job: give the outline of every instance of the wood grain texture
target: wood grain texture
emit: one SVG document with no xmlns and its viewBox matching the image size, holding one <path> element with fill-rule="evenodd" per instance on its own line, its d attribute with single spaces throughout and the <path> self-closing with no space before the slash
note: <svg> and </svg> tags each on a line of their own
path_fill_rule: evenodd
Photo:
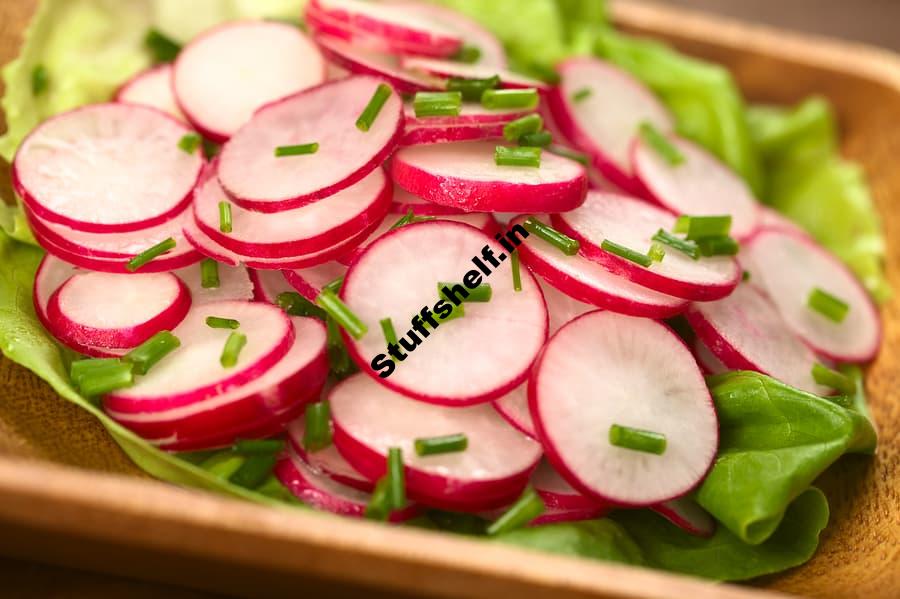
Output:
<svg viewBox="0 0 900 599">
<path fill-rule="evenodd" d="M 0 478 L 0 551 L 229 592 L 305 590 L 310 596 L 337 595 L 360 596 L 362 588 L 382 588 L 375 596 L 427 595 L 437 597 L 772 597 L 773 593 L 725 585 L 713 585 L 654 572 L 543 555 L 416 530 L 402 530 L 303 512 L 264 508 L 140 479 L 141 475 L 93 419 L 61 399 L 37 378 L 4 359 L 0 360 Z M 900 61 L 894 55 L 851 44 L 832 43 L 629 1 L 613 5 L 616 21 L 628 30 L 666 39 L 686 52 L 723 63 L 733 71 L 749 99 L 792 103 L 813 92 L 825 95 L 835 104 L 844 134 L 844 152 L 864 165 L 885 222 L 888 240 L 888 276 L 895 288 L 900 289 L 900 168 Z M 882 352 L 869 370 L 867 385 L 882 441 L 876 458 L 845 457 L 818 482 L 829 496 L 833 516 L 818 554 L 808 565 L 762 582 L 773 589 L 825 597 L 900 597 L 900 335 L 900 303 L 896 299 L 884 307 L 886 334 Z M 6 62 L 14 53 L 33 2 L 2 0 L 0 4 L 0 60 Z M 0 194 L 9 195 L 8 185 L 0 179 Z"/>
</svg>

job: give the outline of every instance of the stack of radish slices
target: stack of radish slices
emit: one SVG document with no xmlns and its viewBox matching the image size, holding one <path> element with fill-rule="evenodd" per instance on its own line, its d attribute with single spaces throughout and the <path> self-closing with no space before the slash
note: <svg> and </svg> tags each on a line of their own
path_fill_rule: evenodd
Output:
<svg viewBox="0 0 900 599">
<path fill-rule="evenodd" d="M 187 43 L 173 64 L 157 66 L 122 86 L 114 102 L 78 108 L 43 122 L 24 141 L 13 163 L 13 179 L 35 236 L 48 252 L 35 278 L 34 301 L 38 318 L 63 345 L 86 357 L 72 364 L 72 382 L 122 424 L 164 449 L 179 451 L 224 448 L 242 440 L 282 435 L 287 439 L 273 472 L 301 501 L 331 512 L 402 522 L 430 506 L 496 518 L 491 533 L 518 525 L 600 517 L 611 509 L 647 506 L 693 534 L 712 534 L 713 520 L 689 498 L 717 456 L 719 423 L 703 374 L 751 368 L 820 395 L 849 392 L 838 364 L 871 360 L 881 342 L 879 316 L 854 276 L 804 233 L 759 203 L 745 183 L 714 156 L 675 134 L 673 117 L 645 86 L 615 67 L 588 57 L 563 62 L 554 86 L 510 72 L 498 40 L 460 14 L 407 1 L 310 0 L 306 14 L 307 32 L 283 23 L 244 21 L 222 25 Z M 683 315 L 692 330 L 679 336 L 665 321 Z"/>
</svg>

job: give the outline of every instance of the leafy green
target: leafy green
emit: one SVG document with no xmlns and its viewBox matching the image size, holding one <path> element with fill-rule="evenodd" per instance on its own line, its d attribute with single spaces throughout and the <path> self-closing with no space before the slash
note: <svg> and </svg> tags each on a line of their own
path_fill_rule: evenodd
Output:
<svg viewBox="0 0 900 599">
<path fill-rule="evenodd" d="M 769 538 L 778 527 L 790 502 L 806 489 L 816 477 L 844 453 L 873 453 L 877 436 L 867 417 L 857 411 L 844 408 L 834 402 L 794 389 L 756 372 L 736 371 L 709 378 L 709 384 L 718 413 L 720 429 L 719 453 L 715 463 L 697 493 L 697 501 L 730 531 L 747 543 L 758 544 Z"/>
<path fill-rule="evenodd" d="M 552 524 L 515 530 L 493 537 L 498 542 L 513 544 L 547 552 L 636 565 L 645 565 L 645 560 L 640 549 L 625 529 L 610 519 Z"/>
</svg>

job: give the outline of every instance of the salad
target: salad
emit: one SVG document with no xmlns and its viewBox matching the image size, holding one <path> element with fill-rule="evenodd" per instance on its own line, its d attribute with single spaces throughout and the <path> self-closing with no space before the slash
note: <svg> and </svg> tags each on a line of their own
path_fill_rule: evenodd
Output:
<svg viewBox="0 0 900 599">
<path fill-rule="evenodd" d="M 214 15 L 170 15 L 165 6 L 111 8 L 81 0 L 43 3 L 20 58 L 6 69 L 8 132 L 0 146 L 9 158 L 18 205 L 2 212 L 0 341 L 5 354 L 45 378 L 60 394 L 95 414 L 135 462 L 157 477 L 258 501 L 441 530 L 558 553 L 653 567 L 720 580 L 743 580 L 797 566 L 812 557 L 828 517 L 828 503 L 813 481 L 844 453 L 874 453 L 877 437 L 865 404 L 861 366 L 876 356 L 883 334 L 875 299 L 886 298 L 878 224 L 855 166 L 838 157 L 828 104 L 813 98 L 795 109 L 745 107 L 727 73 L 647 40 L 626 37 L 610 29 L 596 3 L 441 2 L 338 0 L 260 3 L 245 12 L 224 1 Z M 74 71 L 53 51 L 97 36 L 89 22 L 110 34 L 99 74 Z"/>
</svg>

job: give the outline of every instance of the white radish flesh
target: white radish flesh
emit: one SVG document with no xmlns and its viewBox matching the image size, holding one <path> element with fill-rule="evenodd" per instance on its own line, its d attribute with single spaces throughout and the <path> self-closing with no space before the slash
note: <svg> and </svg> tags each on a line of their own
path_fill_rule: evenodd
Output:
<svg viewBox="0 0 900 599">
<path fill-rule="evenodd" d="M 458 215 L 464 214 L 464 212 L 456 208 L 445 206 L 428 201 L 413 195 L 401 188 L 395 186 L 392 205 L 390 209 L 390 213 L 397 214 L 406 214 L 411 210 L 414 215 L 429 216 L 435 216 Z"/>
<path fill-rule="evenodd" d="M 562 510 L 580 510 L 601 509 L 609 506 L 596 499 L 586 496 L 575 489 L 559 474 L 547 460 L 542 460 L 532 475 L 531 483 L 537 493 L 542 499 L 548 508 Z"/>
<path fill-rule="evenodd" d="M 583 302 L 553 287 L 538 275 L 537 279 L 547 305 L 549 320 L 549 334 L 552 335 L 569 321 L 583 314 L 597 309 L 597 306 Z M 537 272 L 532 268 L 532 272 Z"/>
<path fill-rule="evenodd" d="M 172 64 L 163 64 L 143 71 L 135 76 L 120 88 L 115 97 L 116 101 L 147 106 L 160 110 L 181 121 L 186 122 L 186 117 L 179 108 L 172 90 Z"/>
<path fill-rule="evenodd" d="M 511 425 L 529 437 L 536 439 L 537 433 L 528 407 L 527 386 L 527 382 L 520 385 L 508 393 L 497 399 L 492 402 L 493 406 L 500 415 Z"/>
<path fill-rule="evenodd" d="M 682 497 L 651 506 L 651 509 L 687 532 L 696 536 L 709 537 L 713 535 L 716 529 L 716 521 L 690 497 Z"/>
<path fill-rule="evenodd" d="M 542 91 L 548 91 L 550 86 L 542 81 L 520 75 L 492 65 L 469 64 L 456 61 L 443 60 L 410 56 L 401 58 L 401 67 L 411 70 L 423 72 L 430 75 L 445 78 L 478 79 L 488 79 L 497 75 L 500 79 L 499 88 L 533 88 Z"/>
<path fill-rule="evenodd" d="M 254 286 L 254 299 L 257 301 L 262 301 L 277 305 L 277 298 L 282 293 L 294 291 L 293 287 L 288 283 L 283 274 L 283 271 L 273 270 L 264 270 L 248 269 L 249 274 Z"/>
<path fill-rule="evenodd" d="M 227 300 L 243 300 L 248 301 L 254 298 L 254 286 L 247 269 L 241 266 L 233 267 L 222 264 L 217 264 L 217 270 L 219 282 L 218 287 L 204 288 L 202 284 L 201 266 L 197 264 L 172 272 L 185 283 L 191 292 L 192 300 L 192 305 L 198 306 L 205 303 Z"/>
<path fill-rule="evenodd" d="M 323 288 L 345 274 L 347 269 L 344 265 L 336 261 L 330 261 L 318 266 L 308 268 L 282 271 L 282 275 L 291 288 L 310 301 L 314 301 L 321 292 Z"/>
<path fill-rule="evenodd" d="M 695 338 L 693 343 L 692 350 L 697 362 L 704 374 L 711 375 L 721 374 L 730 370 L 727 366 L 725 366 L 707 346 L 699 338 Z"/>
<path fill-rule="evenodd" d="M 342 456 L 333 443 L 324 448 L 313 451 L 308 451 L 304 448 L 305 420 L 303 415 L 292 422 L 288 427 L 287 431 L 290 439 L 291 447 L 300 459 L 315 472 L 323 474 L 340 483 L 361 491 L 370 492 L 374 489 L 375 483 L 364 477 L 349 464 Z"/>
</svg>

